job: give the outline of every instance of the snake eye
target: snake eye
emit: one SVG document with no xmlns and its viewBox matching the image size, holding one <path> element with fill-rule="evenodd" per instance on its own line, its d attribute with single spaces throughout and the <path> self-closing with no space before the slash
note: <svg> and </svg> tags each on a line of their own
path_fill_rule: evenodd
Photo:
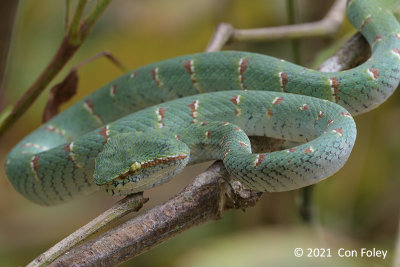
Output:
<svg viewBox="0 0 400 267">
<path fill-rule="evenodd" d="M 141 170 L 141 164 L 139 162 L 135 162 L 130 166 L 130 170 L 129 168 L 131 174 L 136 174 L 140 172 Z"/>
</svg>

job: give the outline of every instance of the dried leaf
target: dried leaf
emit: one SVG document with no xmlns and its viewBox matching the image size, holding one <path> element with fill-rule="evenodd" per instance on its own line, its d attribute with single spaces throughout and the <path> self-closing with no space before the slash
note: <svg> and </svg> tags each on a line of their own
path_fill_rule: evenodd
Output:
<svg viewBox="0 0 400 267">
<path fill-rule="evenodd" d="M 63 81 L 55 85 L 50 91 L 49 98 L 43 114 L 43 121 L 46 122 L 59 113 L 59 108 L 62 103 L 66 102 L 72 98 L 72 96 L 76 94 L 77 90 L 79 77 L 78 76 L 76 67 L 70 71 L 70 72 L 64 79 Z"/>
</svg>

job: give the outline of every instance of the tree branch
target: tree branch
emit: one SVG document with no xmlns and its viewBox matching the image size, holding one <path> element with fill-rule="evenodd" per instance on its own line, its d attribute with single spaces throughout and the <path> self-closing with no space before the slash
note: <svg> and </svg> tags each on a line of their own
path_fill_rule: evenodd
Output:
<svg viewBox="0 0 400 267">
<path fill-rule="evenodd" d="M 236 29 L 231 25 L 227 23 L 223 23 L 219 24 L 207 47 L 206 51 L 208 52 L 221 50 L 226 43 L 236 41 L 275 41 L 283 39 L 294 39 L 312 37 L 318 37 L 332 35 L 336 33 L 344 19 L 345 4 L 346 0 L 336 0 L 330 10 L 324 18 L 319 21 L 315 22 L 282 26 L 274 27 L 251 29 Z"/>
</svg>

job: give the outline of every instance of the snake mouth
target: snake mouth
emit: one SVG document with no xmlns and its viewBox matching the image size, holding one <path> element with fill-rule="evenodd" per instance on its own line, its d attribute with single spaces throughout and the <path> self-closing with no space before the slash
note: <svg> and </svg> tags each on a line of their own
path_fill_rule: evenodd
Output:
<svg viewBox="0 0 400 267">
<path fill-rule="evenodd" d="M 165 182 L 169 180 L 182 170 L 189 160 L 189 156 L 184 154 L 181 154 L 163 158 L 159 158 L 145 162 L 139 163 L 137 162 L 133 163 L 129 169 L 107 183 L 100 186 L 108 193 L 115 196 L 123 196 L 144 191 L 145 190 Z"/>
</svg>

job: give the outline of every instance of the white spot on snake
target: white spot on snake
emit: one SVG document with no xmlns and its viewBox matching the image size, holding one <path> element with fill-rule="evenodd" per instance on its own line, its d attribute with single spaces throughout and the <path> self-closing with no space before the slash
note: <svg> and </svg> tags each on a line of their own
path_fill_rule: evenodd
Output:
<svg viewBox="0 0 400 267">
<path fill-rule="evenodd" d="M 229 149 L 225 151 L 224 156 L 224 160 L 230 151 Z"/>
<path fill-rule="evenodd" d="M 377 35 L 374 39 L 371 44 L 371 46 L 375 46 L 376 43 L 382 41 L 382 36 L 381 35 Z"/>
<path fill-rule="evenodd" d="M 369 16 L 368 14 L 362 22 L 361 26 L 360 27 L 361 32 L 367 24 L 371 22 L 372 18 L 372 17 L 369 13 Z"/>
<path fill-rule="evenodd" d="M 238 141 L 238 143 L 242 146 L 249 147 L 246 143 L 242 141 Z"/>
<path fill-rule="evenodd" d="M 329 77 L 329 82 L 331 89 L 332 98 L 332 102 L 337 103 L 339 99 L 338 95 L 339 89 L 338 90 L 339 85 L 339 82 L 337 78 L 335 77 L 331 77 L 330 79 Z"/>
<path fill-rule="evenodd" d="M 300 108 L 300 110 L 304 111 L 309 109 L 309 105 L 305 104 L 303 104 Z"/>
<path fill-rule="evenodd" d="M 286 152 L 291 153 L 292 153 L 298 150 L 298 148 L 296 147 L 292 147 L 294 148 L 287 149 Z"/>
<path fill-rule="evenodd" d="M 157 67 L 154 69 L 153 69 L 151 73 L 154 81 L 155 81 L 158 86 L 162 86 L 163 84 L 161 80 L 159 78 L 159 68 Z"/>
<path fill-rule="evenodd" d="M 396 33 L 395 36 L 396 39 L 400 39 L 400 33 Z"/>
<path fill-rule="evenodd" d="M 61 149 L 65 151 L 69 153 L 68 154 L 70 161 L 72 161 L 75 167 L 79 169 L 82 169 L 83 167 L 83 165 L 78 162 L 77 159 L 76 155 L 73 151 L 74 144 L 72 141 Z"/>
<path fill-rule="evenodd" d="M 340 136 L 343 136 L 343 129 L 341 128 L 337 128 L 331 131 L 334 133 L 336 133 Z"/>
<path fill-rule="evenodd" d="M 316 151 L 315 150 L 311 145 L 310 147 L 309 147 L 305 149 L 304 150 L 306 154 L 308 154 Z"/>
<path fill-rule="evenodd" d="M 395 47 L 391 50 L 392 54 L 394 54 L 399 60 L 400 58 L 400 50 Z"/>
<path fill-rule="evenodd" d="M 34 177 L 36 181 L 40 181 L 38 174 L 38 172 L 40 165 L 38 163 L 40 158 L 39 155 L 36 155 L 32 157 L 30 162 L 31 170 L 33 171 Z"/>
<path fill-rule="evenodd" d="M 207 131 L 204 133 L 204 134 L 207 139 L 209 139 L 211 136 L 211 132 Z"/>
<path fill-rule="evenodd" d="M 195 67 L 194 60 L 188 60 L 184 62 L 184 66 L 188 73 L 190 74 L 190 78 L 192 82 L 195 89 L 200 93 L 202 93 L 202 91 L 198 82 L 196 78 L 195 71 Z"/>
<path fill-rule="evenodd" d="M 191 110 L 191 114 L 189 115 L 193 118 L 192 123 L 198 122 L 197 121 L 198 112 L 197 111 L 199 103 L 199 100 L 195 100 L 193 101 L 192 102 L 192 103 L 187 105 Z"/>
<path fill-rule="evenodd" d="M 232 98 L 230 100 L 233 104 L 238 105 L 240 102 L 241 95 L 237 95 Z"/>
<path fill-rule="evenodd" d="M 324 112 L 320 111 L 319 112 L 317 116 L 316 120 L 318 120 L 322 118 L 323 118 L 324 114 Z"/>
<path fill-rule="evenodd" d="M 166 125 L 162 122 L 165 117 L 164 115 L 165 113 L 165 108 L 161 107 L 162 108 L 157 108 L 156 111 L 157 118 L 158 128 L 162 128 Z"/>
<path fill-rule="evenodd" d="M 110 95 L 111 97 L 115 97 L 117 90 L 117 85 L 113 85 L 110 89 Z"/>
<path fill-rule="evenodd" d="M 261 165 L 261 164 L 265 159 L 266 155 L 264 154 L 257 154 L 255 159 L 253 163 L 254 166 L 256 167 L 260 165 Z"/>
<path fill-rule="evenodd" d="M 369 68 L 368 67 L 367 72 L 370 75 L 373 80 L 377 80 L 379 78 L 380 74 L 379 75 L 380 71 L 379 69 Z"/>
<path fill-rule="evenodd" d="M 276 105 L 282 103 L 284 99 L 280 97 L 276 97 L 272 102 L 272 104 Z"/>
<path fill-rule="evenodd" d="M 352 115 L 350 113 L 342 112 L 341 111 L 341 115 L 352 119 Z"/>
<path fill-rule="evenodd" d="M 129 75 L 130 80 L 131 79 L 135 78 L 138 74 L 138 72 L 136 71 L 132 73 Z"/>
<path fill-rule="evenodd" d="M 280 81 L 281 90 L 282 92 L 286 92 L 286 85 L 289 81 L 287 73 L 283 72 L 279 72 L 278 74 Z"/>
</svg>

